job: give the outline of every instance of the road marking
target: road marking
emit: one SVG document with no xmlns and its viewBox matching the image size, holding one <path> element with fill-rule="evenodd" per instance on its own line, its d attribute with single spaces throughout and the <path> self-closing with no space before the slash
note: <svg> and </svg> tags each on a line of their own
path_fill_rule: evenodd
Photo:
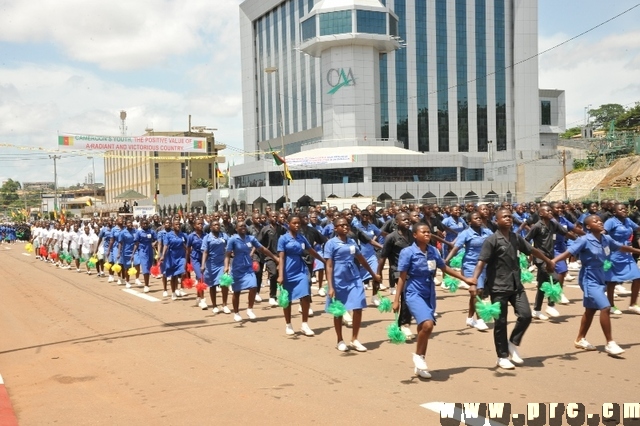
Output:
<svg viewBox="0 0 640 426">
<path fill-rule="evenodd" d="M 466 425 L 477 426 L 487 425 L 502 426 L 506 426 L 492 419 L 490 424 L 489 419 L 479 416 L 476 418 L 465 418 L 462 421 L 463 413 L 457 406 L 454 410 L 454 415 L 455 419 L 461 422 L 464 421 Z M 422 407 L 429 410 L 434 412 L 440 415 L 443 402 L 430 402 L 419 405 Z"/>
<path fill-rule="evenodd" d="M 130 289 L 122 289 L 122 291 L 136 296 L 148 301 L 153 302 L 158 302 L 161 300 L 154 297 L 146 295 L 146 294 L 138 292 L 138 291 Z"/>
<path fill-rule="evenodd" d="M 576 288 L 580 289 L 579 288 L 581 287 L 579 285 L 569 284 L 564 284 L 565 287 Z"/>
<path fill-rule="evenodd" d="M 31 256 L 31 254 L 27 253 L 22 253 L 22 255 L 27 256 Z"/>
</svg>

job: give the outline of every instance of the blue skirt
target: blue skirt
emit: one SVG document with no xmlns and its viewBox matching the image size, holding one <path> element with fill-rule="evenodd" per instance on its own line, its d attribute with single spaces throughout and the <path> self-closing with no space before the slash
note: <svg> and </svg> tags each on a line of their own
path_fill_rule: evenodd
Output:
<svg viewBox="0 0 640 426">
<path fill-rule="evenodd" d="M 201 263 L 199 260 L 195 260 L 192 258 L 191 260 L 191 264 L 193 268 L 193 273 L 195 274 L 197 282 L 202 280 Z"/>
<path fill-rule="evenodd" d="M 207 265 L 204 274 L 204 281 L 207 286 L 210 287 L 218 286 L 220 278 L 224 272 L 224 265 L 214 266 Z"/>
<path fill-rule="evenodd" d="M 287 276 L 283 284 L 283 288 L 287 290 L 289 294 L 289 302 L 294 301 L 310 295 L 310 289 L 308 276 L 304 273 L 300 273 L 292 276 Z"/>
<path fill-rule="evenodd" d="M 233 269 L 232 274 L 234 281 L 232 285 L 232 291 L 237 292 L 244 290 L 246 290 L 257 287 L 257 282 L 255 272 L 249 271 L 245 274 L 241 275 L 237 275 L 233 274 Z"/>
<path fill-rule="evenodd" d="M 619 282 L 632 281 L 636 279 L 640 279 L 640 271 L 636 263 L 631 254 L 626 254 L 621 260 L 615 259 L 611 261 L 612 265 L 611 269 L 605 273 L 605 278 L 607 282 Z M 619 254 L 615 257 L 621 257 Z"/>
<path fill-rule="evenodd" d="M 364 287 L 362 283 L 357 284 L 344 287 L 337 287 L 334 283 L 335 295 L 335 299 L 343 303 L 347 310 L 362 309 L 366 308 L 366 299 Z M 325 309 L 326 312 L 332 301 L 327 295 Z"/>
<path fill-rule="evenodd" d="M 585 283 L 580 282 L 580 286 L 583 291 L 584 295 L 583 300 L 583 306 L 588 309 L 595 309 L 600 310 L 605 309 L 611 307 L 609 302 L 606 293 L 605 295 L 606 286 L 592 281 L 586 280 Z"/>
<path fill-rule="evenodd" d="M 169 277 L 180 276 L 184 274 L 186 270 L 186 262 L 184 258 L 177 259 L 165 258 L 165 265 L 164 276 Z"/>
<path fill-rule="evenodd" d="M 140 267 L 142 275 L 150 274 L 150 269 L 154 264 L 154 254 L 152 249 L 150 252 L 138 251 L 136 253 L 136 257 L 138 257 Z"/>
<path fill-rule="evenodd" d="M 418 324 L 422 323 L 425 321 L 429 320 L 435 323 L 435 298 L 430 295 L 412 292 L 403 294 L 408 308 Z"/>
</svg>

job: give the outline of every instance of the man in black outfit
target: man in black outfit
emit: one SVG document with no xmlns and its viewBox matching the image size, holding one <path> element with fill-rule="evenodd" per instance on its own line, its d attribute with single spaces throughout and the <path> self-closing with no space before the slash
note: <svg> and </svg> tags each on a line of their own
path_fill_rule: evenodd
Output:
<svg viewBox="0 0 640 426">
<path fill-rule="evenodd" d="M 287 231 L 278 223 L 277 223 L 275 214 L 272 212 L 264 226 L 259 233 L 257 238 L 260 243 L 273 253 L 278 253 L 277 246 L 279 237 Z M 277 288 L 278 268 L 275 262 L 268 257 L 263 264 L 268 274 L 269 284 L 269 304 L 272 308 L 278 306 L 276 298 L 277 298 Z"/>
</svg>

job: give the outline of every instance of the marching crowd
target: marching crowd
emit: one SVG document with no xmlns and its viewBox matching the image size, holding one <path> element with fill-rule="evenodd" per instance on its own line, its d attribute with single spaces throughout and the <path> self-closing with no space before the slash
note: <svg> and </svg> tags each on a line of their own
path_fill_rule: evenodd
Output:
<svg viewBox="0 0 640 426">
<path fill-rule="evenodd" d="M 196 287 L 198 307 L 230 315 L 239 323 L 241 293 L 247 293 L 246 318 L 255 320 L 254 304 L 262 302 L 261 289 L 268 286 L 268 305 L 283 308 L 286 335 L 295 335 L 290 302 L 298 300 L 301 317 L 300 332 L 306 336 L 315 335 L 309 323 L 312 296 L 326 297 L 326 311 L 331 311 L 332 304 L 340 302 L 346 311 L 333 316 L 338 351 L 367 351 L 358 338 L 364 309 L 369 303 L 377 307 L 386 299 L 379 291 L 388 289 L 398 326 L 407 338 L 417 337 L 413 365 L 418 377 L 431 378 L 426 362 L 427 342 L 436 323 L 436 284 L 453 292 L 458 288 L 469 291 L 468 326 L 484 332 L 489 328 L 477 310 L 484 299 L 499 307 L 493 328 L 498 367 L 509 369 L 524 362 L 517 351 L 532 319 L 543 321 L 559 315 L 557 304 L 570 304 L 560 287 L 572 279 L 569 269 L 577 271 L 585 309 L 574 345 L 577 349 L 596 350 L 585 338 L 596 312 L 606 339 L 605 351 L 614 357 L 624 352 L 613 339 L 610 316 L 623 313 L 614 303 L 618 293 L 630 295 L 629 313 L 639 314 L 640 271 L 637 266 L 640 213 L 638 200 L 630 216 L 627 205 L 611 200 L 586 205 L 560 202 L 515 204 L 413 205 L 394 206 L 378 210 L 371 205 L 361 211 L 355 204 L 349 209 L 315 207 L 289 212 L 272 210 L 235 213 L 191 214 L 169 218 L 97 218 L 64 222 L 37 221 L 25 235 L 38 260 L 79 273 L 93 274 L 128 288 L 139 285 L 146 294 L 152 285 L 151 277 L 161 279 L 164 298 L 180 299 L 188 288 Z M 524 286 L 536 270 L 537 292 L 531 307 Z M 15 225 L 5 224 L 0 231 L 5 242 L 15 241 Z M 514 307 L 517 318 L 512 334 L 507 333 L 508 304 Z M 343 324 L 352 329 L 348 345 L 343 335 Z M 388 263 L 387 288 L 381 282 Z M 410 329 L 413 319 L 417 325 L 417 334 Z M 631 281 L 630 292 L 622 285 Z"/>
</svg>

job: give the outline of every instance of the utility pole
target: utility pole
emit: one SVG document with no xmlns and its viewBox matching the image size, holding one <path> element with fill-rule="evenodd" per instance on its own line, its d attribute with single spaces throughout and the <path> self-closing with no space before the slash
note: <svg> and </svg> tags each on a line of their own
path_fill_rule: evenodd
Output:
<svg viewBox="0 0 640 426">
<path fill-rule="evenodd" d="M 280 88 L 280 82 L 278 73 L 279 69 L 276 67 L 267 67 L 264 71 L 269 74 L 274 74 L 276 82 L 277 104 L 277 114 L 281 136 L 281 154 L 284 159 L 286 157 L 285 153 L 284 132 L 283 122 L 282 111 Z M 288 206 L 289 202 L 288 187 L 289 183 L 286 172 L 287 170 L 287 166 L 285 162 L 283 173 L 283 182 L 285 202 Z"/>
<path fill-rule="evenodd" d="M 54 210 L 56 213 L 55 215 L 57 216 L 58 201 L 58 197 L 57 172 L 57 165 L 56 161 L 57 159 L 61 159 L 61 156 L 53 155 L 49 155 L 49 159 L 53 159 L 54 163 Z"/>
<path fill-rule="evenodd" d="M 566 158 L 566 150 L 563 150 L 562 153 L 563 176 L 564 188 L 564 200 L 568 200 L 567 179 Z"/>
</svg>

